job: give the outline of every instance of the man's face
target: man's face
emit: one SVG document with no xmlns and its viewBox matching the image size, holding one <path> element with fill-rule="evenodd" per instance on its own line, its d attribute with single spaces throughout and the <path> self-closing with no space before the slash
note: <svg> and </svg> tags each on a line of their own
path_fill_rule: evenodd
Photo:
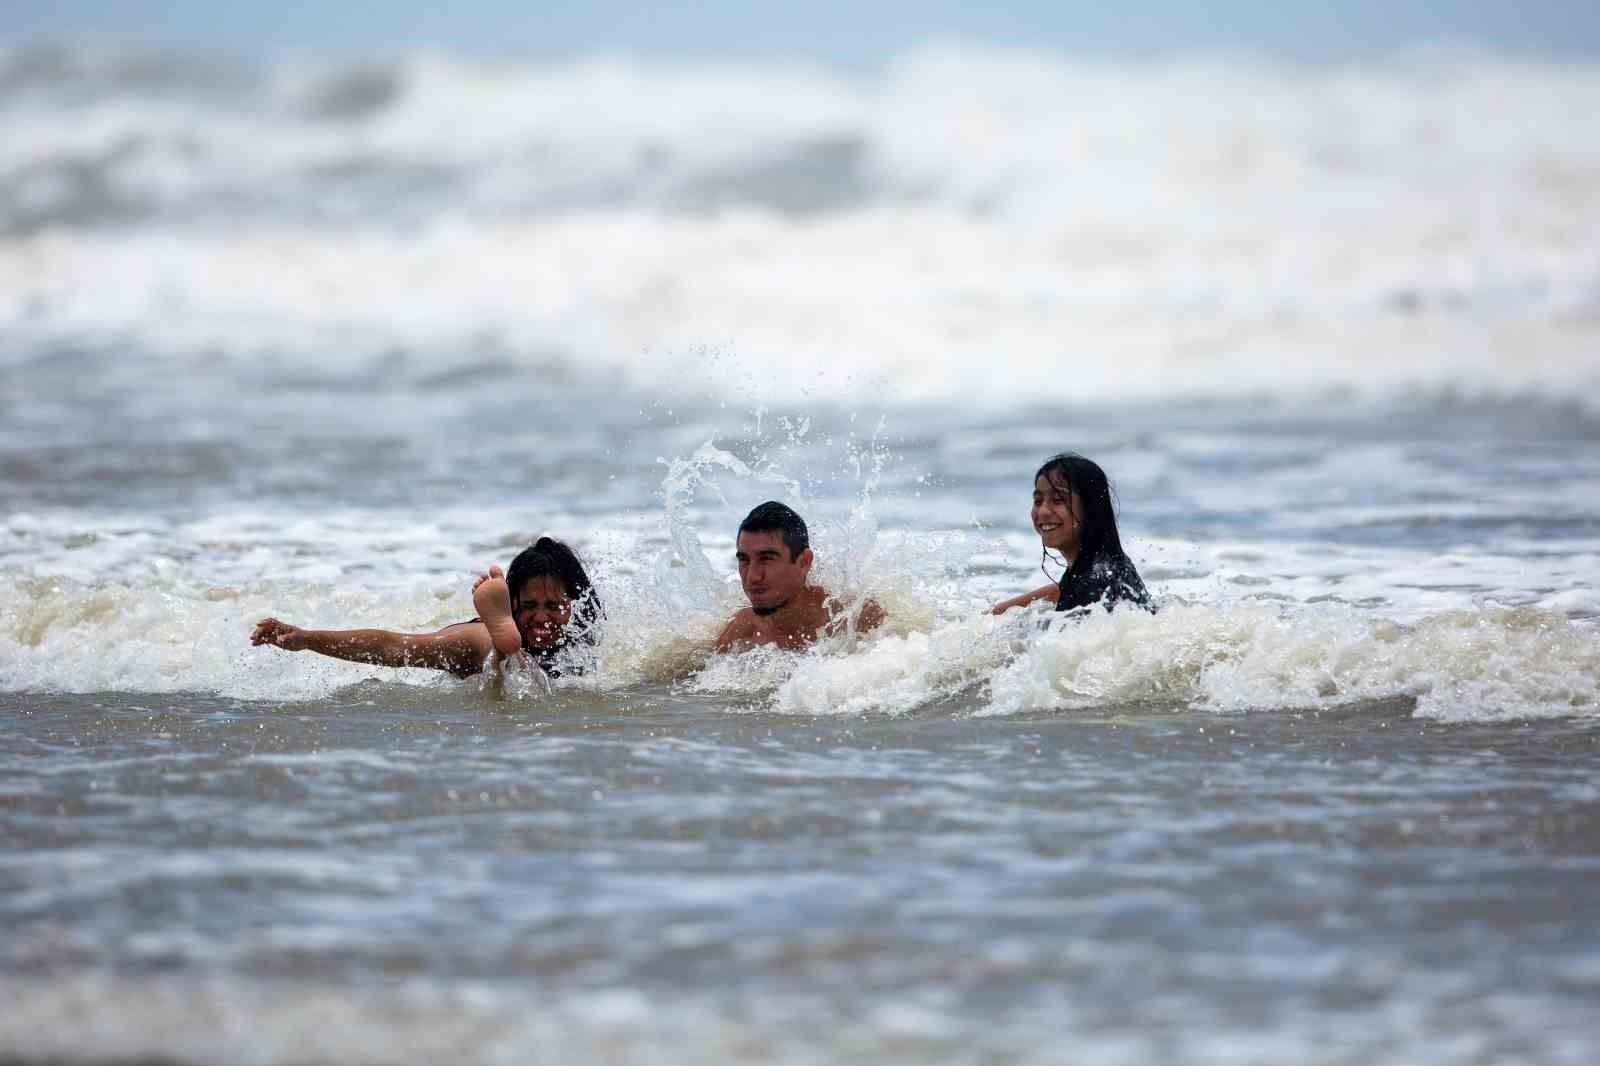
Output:
<svg viewBox="0 0 1600 1066">
<path fill-rule="evenodd" d="M 809 547 L 793 558 L 779 531 L 740 532 L 736 544 L 736 556 L 742 587 L 752 607 L 759 613 L 774 610 L 783 606 L 803 589 L 812 563 L 813 554 Z"/>
</svg>

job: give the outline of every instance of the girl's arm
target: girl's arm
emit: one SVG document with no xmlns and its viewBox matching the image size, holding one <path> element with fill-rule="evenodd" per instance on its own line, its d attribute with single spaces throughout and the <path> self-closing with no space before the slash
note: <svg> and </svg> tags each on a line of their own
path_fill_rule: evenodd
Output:
<svg viewBox="0 0 1600 1066">
<path fill-rule="evenodd" d="M 492 648 L 487 628 L 477 622 L 453 624 L 431 634 L 408 634 L 378 629 L 320 630 L 303 629 L 273 618 L 266 618 L 259 621 L 251 635 L 251 645 L 271 645 L 291 651 L 309 650 L 324 655 L 349 661 L 394 667 L 417 667 L 445 670 L 460 678 L 478 673 Z"/>
<path fill-rule="evenodd" d="M 1058 584 L 1053 583 L 1041 587 L 1030 592 L 1008 599 L 994 605 L 990 610 L 990 614 L 999 615 L 1013 608 L 1026 606 L 1035 602 L 1047 599 L 1053 601 L 1057 600 L 1060 594 L 1060 588 Z"/>
</svg>

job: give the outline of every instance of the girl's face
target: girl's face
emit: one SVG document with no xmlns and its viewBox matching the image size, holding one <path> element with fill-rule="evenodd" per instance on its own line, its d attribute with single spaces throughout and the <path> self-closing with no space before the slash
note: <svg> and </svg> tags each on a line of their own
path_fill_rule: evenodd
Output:
<svg viewBox="0 0 1600 1066">
<path fill-rule="evenodd" d="M 1080 542 L 1080 530 L 1082 519 L 1082 509 L 1079 497 L 1063 484 L 1051 480 L 1047 474 L 1038 477 L 1035 483 L 1031 516 L 1034 529 L 1039 535 L 1044 548 L 1056 551 L 1070 560 L 1075 558 Z"/>
<path fill-rule="evenodd" d="M 561 639 L 564 629 L 571 619 L 571 603 L 562 582 L 553 576 L 546 575 L 528 578 L 519 592 L 514 612 L 514 620 L 526 646 L 532 650 L 544 651 L 555 647 Z"/>
</svg>

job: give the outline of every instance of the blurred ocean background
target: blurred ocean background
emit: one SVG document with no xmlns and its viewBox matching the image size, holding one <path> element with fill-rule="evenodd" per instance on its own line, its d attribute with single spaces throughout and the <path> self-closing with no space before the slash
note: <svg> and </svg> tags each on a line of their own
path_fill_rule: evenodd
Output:
<svg viewBox="0 0 1600 1066">
<path fill-rule="evenodd" d="M 69 1 L 0 10 L 0 997 L 0 1062 L 1069 1062 L 1590 1063 L 1600 1043 L 1600 14 L 1572 4 L 1148 5 L 1113 15 L 1088 5 L 505 5 L 100 4 Z M 471 616 L 470 579 L 544 533 L 571 541 L 589 564 L 609 616 L 600 669 L 543 699 L 247 645 L 254 620 L 426 630 Z M 1027 514 L 1033 469 L 1069 447 L 1101 461 L 1119 492 L 1124 540 L 1163 609 L 1072 623 L 985 606 L 1045 581 Z M 708 661 L 704 646 L 740 601 L 730 553 L 738 518 L 769 496 L 792 501 L 811 522 L 824 584 L 885 603 L 891 622 L 868 639 Z"/>
</svg>

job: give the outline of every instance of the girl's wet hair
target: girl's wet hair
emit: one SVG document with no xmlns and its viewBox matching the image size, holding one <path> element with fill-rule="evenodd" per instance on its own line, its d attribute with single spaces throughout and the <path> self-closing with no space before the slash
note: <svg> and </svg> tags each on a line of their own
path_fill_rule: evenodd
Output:
<svg viewBox="0 0 1600 1066">
<path fill-rule="evenodd" d="M 1061 581 L 1065 587 L 1073 579 L 1089 572 L 1098 561 L 1124 557 L 1125 553 L 1120 541 L 1111 489 L 1106 474 L 1095 462 L 1075 453 L 1063 452 L 1048 458 L 1036 472 L 1035 481 L 1042 477 L 1052 484 L 1078 496 L 1082 519 L 1078 532 L 1080 548 Z"/>
<path fill-rule="evenodd" d="M 509 566 L 506 579 L 509 588 L 513 613 L 518 611 L 521 592 L 529 578 L 554 577 L 560 582 L 572 606 L 572 618 L 562 639 L 563 644 L 575 641 L 593 645 L 598 641 L 598 622 L 605 616 L 601 604 L 581 561 L 567 545 L 550 537 L 541 537 L 538 541 L 518 554 Z"/>
</svg>

